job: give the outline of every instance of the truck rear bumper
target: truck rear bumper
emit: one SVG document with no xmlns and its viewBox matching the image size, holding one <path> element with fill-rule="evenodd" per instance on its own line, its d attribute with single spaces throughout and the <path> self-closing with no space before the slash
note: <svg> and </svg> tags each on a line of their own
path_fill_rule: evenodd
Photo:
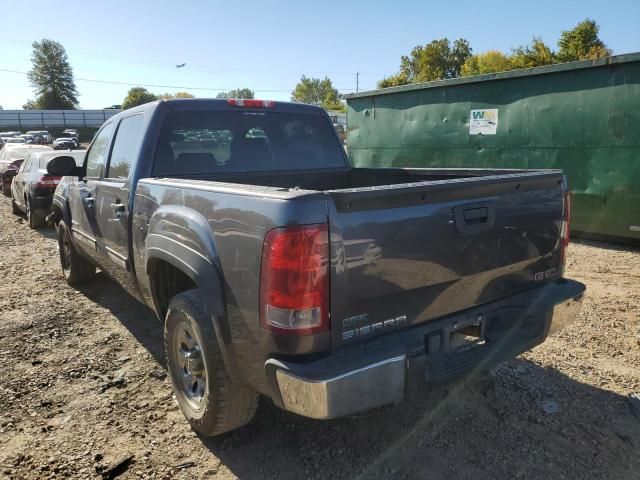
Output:
<svg viewBox="0 0 640 480">
<path fill-rule="evenodd" d="M 557 332 L 576 319 L 581 307 L 585 286 L 577 282 L 563 279 L 534 290 L 421 325 L 344 348 L 325 358 L 307 363 L 297 363 L 269 358 L 265 365 L 267 376 L 272 387 L 274 402 L 282 408 L 310 418 L 325 419 L 341 417 L 384 405 L 401 401 L 417 390 L 422 390 L 431 384 L 448 382 L 465 375 L 487 370 L 496 364 L 514 357 L 543 342 L 547 336 Z M 469 343 L 459 343 L 459 338 L 472 338 Z M 470 336 L 466 335 L 470 330 L 478 333 Z"/>
</svg>

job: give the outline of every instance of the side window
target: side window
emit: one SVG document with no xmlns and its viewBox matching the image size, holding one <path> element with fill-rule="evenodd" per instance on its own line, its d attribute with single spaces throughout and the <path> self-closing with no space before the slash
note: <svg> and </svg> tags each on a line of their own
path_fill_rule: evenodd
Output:
<svg viewBox="0 0 640 480">
<path fill-rule="evenodd" d="M 131 169 L 135 161 L 141 138 L 141 134 L 144 116 L 140 114 L 124 118 L 120 123 L 116 135 L 110 161 L 108 172 L 106 177 L 116 179 L 127 179 Z"/>
<path fill-rule="evenodd" d="M 97 135 L 91 148 L 87 155 L 86 170 L 86 176 L 89 178 L 101 178 L 105 169 L 110 143 L 114 126 L 112 122 L 104 127 Z"/>
</svg>

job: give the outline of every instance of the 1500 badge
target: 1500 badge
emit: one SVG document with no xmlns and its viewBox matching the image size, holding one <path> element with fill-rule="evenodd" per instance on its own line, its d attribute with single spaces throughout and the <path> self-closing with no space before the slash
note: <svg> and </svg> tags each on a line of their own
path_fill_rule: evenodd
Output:
<svg viewBox="0 0 640 480">
<path fill-rule="evenodd" d="M 385 330 L 398 327 L 406 324 L 407 319 L 406 315 L 402 315 L 375 323 L 361 324 L 367 322 L 368 318 L 367 314 L 362 314 L 356 316 L 347 318 L 343 320 L 343 329 L 349 329 L 342 332 L 342 339 L 343 341 L 373 334 Z"/>
</svg>

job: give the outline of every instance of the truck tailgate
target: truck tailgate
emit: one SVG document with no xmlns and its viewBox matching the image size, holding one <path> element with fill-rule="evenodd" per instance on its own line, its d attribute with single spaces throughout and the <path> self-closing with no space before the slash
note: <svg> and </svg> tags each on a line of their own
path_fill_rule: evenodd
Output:
<svg viewBox="0 0 640 480">
<path fill-rule="evenodd" d="M 520 173 L 345 190 L 330 191 L 329 223 L 331 247 L 331 310 L 332 346 L 358 341 L 516 294 L 560 277 L 562 273 L 561 231 L 565 188 L 561 171 Z"/>
</svg>

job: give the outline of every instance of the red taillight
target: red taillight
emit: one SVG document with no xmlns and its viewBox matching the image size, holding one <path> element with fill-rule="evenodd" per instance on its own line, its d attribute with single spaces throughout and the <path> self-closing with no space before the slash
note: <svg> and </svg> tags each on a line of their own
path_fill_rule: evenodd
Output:
<svg viewBox="0 0 640 480">
<path fill-rule="evenodd" d="M 229 105 L 234 106 L 252 108 L 271 108 L 275 106 L 275 102 L 269 100 L 247 99 L 228 99 L 227 102 Z"/>
<path fill-rule="evenodd" d="M 61 177 L 57 176 L 46 175 L 44 176 L 39 176 L 35 183 L 35 188 L 46 189 L 55 189 L 60 181 Z"/>
<path fill-rule="evenodd" d="M 263 247 L 260 284 L 260 322 L 265 329 L 281 334 L 309 335 L 329 330 L 329 245 L 327 224 L 310 225 L 278 228 L 267 233 Z"/>
<path fill-rule="evenodd" d="M 562 223 L 561 240 L 561 262 L 564 268 L 566 260 L 567 251 L 570 239 L 570 230 L 571 208 L 571 204 L 570 195 L 569 191 L 565 191 L 564 198 L 563 219 Z"/>
</svg>

